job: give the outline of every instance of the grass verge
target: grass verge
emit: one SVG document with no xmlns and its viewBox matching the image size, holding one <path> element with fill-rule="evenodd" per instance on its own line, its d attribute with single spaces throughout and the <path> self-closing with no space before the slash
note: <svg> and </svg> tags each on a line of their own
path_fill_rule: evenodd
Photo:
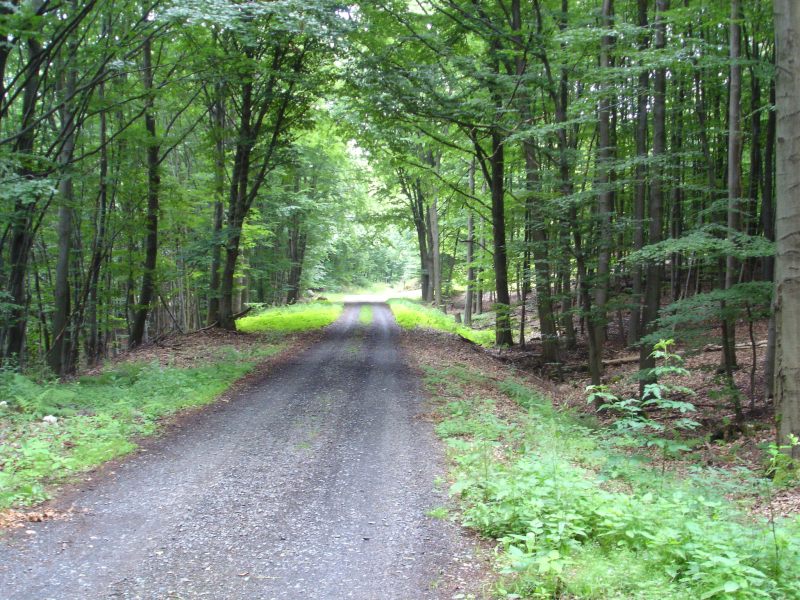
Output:
<svg viewBox="0 0 800 600">
<path fill-rule="evenodd" d="M 0 397 L 5 399 L 0 406 L 0 509 L 33 504 L 48 498 L 48 486 L 64 481 L 73 475 L 130 452 L 136 447 L 135 439 L 157 432 L 159 420 L 184 409 L 210 403 L 238 379 L 252 370 L 259 361 L 280 351 L 282 345 L 269 345 L 243 351 L 230 347 L 220 348 L 202 364 L 188 368 L 161 365 L 157 363 L 127 363 L 96 376 L 87 376 L 68 383 L 49 382 L 39 383 L 19 373 L 11 371 L 0 372 Z"/>
<path fill-rule="evenodd" d="M 457 323 L 452 316 L 443 313 L 435 308 L 427 307 L 406 299 L 395 299 L 388 301 L 398 324 L 405 329 L 412 329 L 416 327 L 430 328 L 457 334 L 469 340 L 486 347 L 494 345 L 496 333 L 492 330 L 476 330 Z"/>
<path fill-rule="evenodd" d="M 283 332 L 298 332 L 319 329 L 331 324 L 338 319 L 343 309 L 343 304 L 327 302 L 314 302 L 306 304 L 298 304 L 284 307 L 270 308 L 252 316 L 243 317 L 237 321 L 237 330 L 248 333 L 257 333 L 274 331 Z"/>
<path fill-rule="evenodd" d="M 459 497 L 464 524 L 499 542 L 501 571 L 506 575 L 495 591 L 505 598 L 702 599 L 800 598 L 800 547 L 795 543 L 800 533 L 800 519 L 779 521 L 754 520 L 724 498 L 715 473 L 699 466 L 695 474 L 682 479 L 644 465 L 641 457 L 620 451 L 616 438 L 571 414 L 554 410 L 548 399 L 511 376 L 507 378 L 486 377 L 472 367 L 425 368 L 427 385 L 439 402 L 442 418 L 436 432 L 446 440 L 454 466 L 451 493 Z"/>
</svg>

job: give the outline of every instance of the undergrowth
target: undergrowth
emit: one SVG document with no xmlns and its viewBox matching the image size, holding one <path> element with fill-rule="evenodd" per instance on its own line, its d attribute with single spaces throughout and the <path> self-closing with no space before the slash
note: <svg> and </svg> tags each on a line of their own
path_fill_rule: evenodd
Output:
<svg viewBox="0 0 800 600">
<path fill-rule="evenodd" d="M 445 438 L 455 464 L 451 493 L 460 497 L 464 524 L 500 542 L 502 569 L 506 576 L 496 589 L 500 596 L 509 598 L 732 599 L 757 598 L 800 598 L 800 547 L 796 542 L 800 533 L 800 519 L 771 523 L 745 515 L 715 487 L 715 473 L 709 472 L 682 479 L 649 467 L 643 457 L 623 452 L 615 444 L 619 438 L 582 421 L 577 415 L 555 410 L 548 399 L 513 378 L 498 382 L 461 367 L 429 369 L 425 380 L 441 402 L 445 419 L 436 427 L 439 435 Z M 497 405 L 515 403 L 518 409 L 497 411 Z"/>
<path fill-rule="evenodd" d="M 0 371 L 0 465 L 0 509 L 36 503 L 48 497 L 48 487 L 75 474 L 132 451 L 136 446 L 136 438 L 157 432 L 159 419 L 183 409 L 211 402 L 237 379 L 249 372 L 258 360 L 279 351 L 281 347 L 276 345 L 245 354 L 233 348 L 227 348 L 206 363 L 192 368 L 182 368 L 152 364 L 126 364 L 97 376 L 85 377 L 66 383 L 48 382 L 40 383 L 15 371 Z"/>
<path fill-rule="evenodd" d="M 406 329 L 412 329 L 416 327 L 430 328 L 457 334 L 469 340 L 486 347 L 494 345 L 495 341 L 495 332 L 491 330 L 476 330 L 457 323 L 453 317 L 433 308 L 421 305 L 410 300 L 402 299 L 389 299 L 389 304 L 399 325 Z"/>
<path fill-rule="evenodd" d="M 343 304 L 319 301 L 311 303 L 294 305 L 267 309 L 255 315 L 243 317 L 237 321 L 237 330 L 247 333 L 256 333 L 273 331 L 288 332 L 295 332 L 319 329 L 331 324 L 338 319 L 343 309 Z"/>
</svg>

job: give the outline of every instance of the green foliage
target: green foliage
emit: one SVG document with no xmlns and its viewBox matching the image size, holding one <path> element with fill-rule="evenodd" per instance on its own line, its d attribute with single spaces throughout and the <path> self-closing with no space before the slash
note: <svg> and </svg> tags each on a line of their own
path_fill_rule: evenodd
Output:
<svg viewBox="0 0 800 600">
<path fill-rule="evenodd" d="M 399 325 L 404 328 L 411 329 L 417 327 L 430 328 L 457 334 L 469 340 L 486 347 L 494 345 L 495 337 L 494 331 L 476 330 L 456 323 L 454 318 L 434 308 L 424 306 L 406 299 L 390 299 L 389 304 Z"/>
<path fill-rule="evenodd" d="M 136 449 L 136 437 L 150 435 L 157 431 L 159 419 L 183 409 L 211 402 L 234 381 L 251 370 L 257 360 L 278 351 L 280 346 L 267 346 L 258 352 L 243 353 L 233 348 L 228 348 L 201 366 L 186 368 L 148 364 L 130 364 L 121 366 L 97 376 L 85 377 L 70 383 L 38 383 L 23 375 L 9 370 L 0 373 L 0 397 L 7 399 L 0 406 L 0 508 L 37 502 L 46 498 L 48 485 L 62 481 L 68 477 Z"/>
<path fill-rule="evenodd" d="M 736 284 L 726 290 L 718 289 L 694 295 L 672 303 L 661 309 L 660 316 L 657 320 L 657 328 L 652 334 L 643 338 L 642 342 L 646 344 L 656 344 L 660 338 L 670 337 L 692 346 L 700 346 L 708 342 L 709 326 L 724 319 L 736 320 L 745 318 L 755 320 L 769 316 L 773 287 L 772 282 L 755 281 Z"/>
<path fill-rule="evenodd" d="M 798 483 L 798 479 L 800 479 L 800 467 L 797 460 L 792 458 L 791 454 L 792 450 L 800 444 L 800 440 L 795 436 L 790 434 L 786 444 L 771 443 L 766 447 L 767 461 L 766 473 L 777 487 L 787 487 Z"/>
<path fill-rule="evenodd" d="M 341 314 L 343 307 L 342 303 L 319 302 L 303 304 L 267 309 L 255 315 L 244 317 L 237 321 L 237 327 L 240 331 L 248 333 L 257 333 L 273 331 L 286 332 L 293 332 L 306 331 L 323 328 L 334 322 Z"/>
<path fill-rule="evenodd" d="M 542 395 L 513 379 L 495 384 L 498 392 L 506 395 L 527 409 L 509 417 L 507 410 L 499 424 L 491 402 L 469 396 L 464 380 L 447 372 L 428 375 L 429 384 L 440 394 L 461 396 L 459 402 L 444 405 L 445 419 L 437 429 L 446 439 L 455 463 L 451 492 L 461 499 L 464 523 L 486 536 L 499 540 L 503 549 L 500 560 L 508 577 L 497 586 L 501 595 L 511 598 L 550 598 L 559 597 L 647 599 L 800 598 L 800 585 L 794 574 L 800 566 L 800 551 L 792 541 L 800 532 L 800 521 L 769 522 L 749 519 L 714 491 L 709 474 L 681 481 L 642 467 L 636 456 L 617 451 L 613 438 L 583 426 L 571 415 L 553 409 Z"/>
</svg>

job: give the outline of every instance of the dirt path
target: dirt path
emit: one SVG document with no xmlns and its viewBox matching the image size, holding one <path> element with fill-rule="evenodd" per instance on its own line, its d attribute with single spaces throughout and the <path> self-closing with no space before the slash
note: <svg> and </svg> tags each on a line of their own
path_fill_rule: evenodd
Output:
<svg viewBox="0 0 800 600">
<path fill-rule="evenodd" d="M 374 304 L 372 325 L 358 324 L 359 305 L 350 305 L 319 343 L 292 360 L 241 397 L 206 412 L 182 429 L 165 436 L 152 451 L 129 458 L 111 475 L 60 500 L 60 509 L 75 506 L 71 519 L 33 524 L 0 540 L 0 598 L 153 598 L 398 599 L 451 598 L 476 569 L 474 549 L 453 524 L 425 517 L 426 511 L 447 502 L 443 494 L 434 490 L 434 480 L 443 473 L 442 453 L 428 424 L 417 417 L 423 408 L 415 379 L 400 357 L 392 315 L 386 304 Z"/>
</svg>

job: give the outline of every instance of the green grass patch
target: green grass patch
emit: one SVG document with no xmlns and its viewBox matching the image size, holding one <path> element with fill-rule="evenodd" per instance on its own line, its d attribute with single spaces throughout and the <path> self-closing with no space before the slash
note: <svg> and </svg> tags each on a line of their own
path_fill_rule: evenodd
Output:
<svg viewBox="0 0 800 600">
<path fill-rule="evenodd" d="M 389 304 L 399 325 L 406 329 L 412 329 L 416 327 L 430 328 L 457 334 L 478 344 L 488 347 L 494 345 L 496 333 L 492 330 L 476 330 L 456 323 L 452 315 L 448 315 L 434 308 L 428 307 L 406 299 L 389 299 Z"/>
<path fill-rule="evenodd" d="M 339 318 L 343 309 L 343 304 L 327 302 L 312 302 L 308 303 L 267 309 L 255 315 L 243 317 L 237 321 L 237 330 L 248 333 L 256 333 L 277 331 L 282 332 L 298 332 L 318 329 L 328 326 Z"/>
<path fill-rule="evenodd" d="M 717 473 L 698 466 L 694 475 L 682 479 L 649 466 L 644 457 L 620 451 L 618 437 L 583 422 L 573 414 L 555 409 L 547 398 L 513 378 L 499 382 L 458 367 L 428 372 L 425 381 L 439 398 L 444 418 L 436 430 L 446 440 L 454 463 L 452 493 L 460 498 L 463 524 L 501 543 L 500 567 L 505 576 L 495 591 L 503 598 L 686 599 L 800 598 L 800 519 L 769 521 L 746 514 L 724 497 L 725 485 L 717 485 Z M 493 406 L 503 396 L 516 402 L 520 409 L 512 416 L 498 417 Z M 492 398 L 475 397 L 468 390 L 479 380 Z"/>
<path fill-rule="evenodd" d="M 371 306 L 367 305 L 362 305 L 360 309 L 359 316 L 359 322 L 363 325 L 371 325 L 373 318 L 373 310 Z"/>
<path fill-rule="evenodd" d="M 13 371 L 0 372 L 0 439 L 0 508 L 32 504 L 48 498 L 48 485 L 62 482 L 75 474 L 132 451 L 136 446 L 136 438 L 153 434 L 158 428 L 159 420 L 180 410 L 209 403 L 215 399 L 237 379 L 248 373 L 259 360 L 280 350 L 281 346 L 273 345 L 255 352 L 251 349 L 242 352 L 230 347 L 221 350 L 207 363 L 191 368 L 180 368 L 155 364 L 125 364 L 98 376 L 86 377 L 68 383 L 38 382 Z"/>
</svg>

